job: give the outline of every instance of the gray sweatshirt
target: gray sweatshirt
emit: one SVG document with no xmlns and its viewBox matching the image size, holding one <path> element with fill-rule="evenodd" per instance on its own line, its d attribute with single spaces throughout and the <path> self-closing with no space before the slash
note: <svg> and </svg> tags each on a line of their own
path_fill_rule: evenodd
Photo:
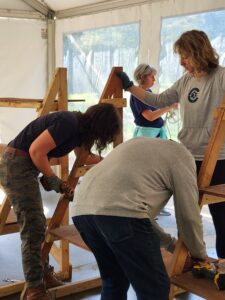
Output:
<svg viewBox="0 0 225 300">
<path fill-rule="evenodd" d="M 175 82 L 173 86 L 162 93 L 161 94 L 147 93 L 144 102 L 147 104 L 160 108 L 176 102 L 180 102 L 181 115 L 182 121 L 182 128 L 179 133 L 178 138 L 190 151 L 192 153 L 196 160 L 203 160 L 204 154 L 212 129 L 214 122 L 213 117 L 213 113 L 215 110 L 223 101 L 225 90 L 225 68 L 220 66 L 207 75 L 197 79 L 188 73 Z M 225 159 L 225 145 L 223 145 L 219 159 Z"/>
<path fill-rule="evenodd" d="M 206 254 L 205 247 L 203 241 L 203 234 L 202 225 L 198 203 L 198 192 L 194 159 L 188 150 L 181 144 L 171 141 L 145 137 L 140 137 L 128 141 L 116 147 L 105 159 L 90 170 L 84 177 L 75 194 L 75 205 L 72 210 L 72 215 L 105 215 L 138 218 L 154 218 L 167 203 L 173 193 L 174 198 L 175 214 L 180 237 L 194 257 L 203 258 Z"/>
</svg>

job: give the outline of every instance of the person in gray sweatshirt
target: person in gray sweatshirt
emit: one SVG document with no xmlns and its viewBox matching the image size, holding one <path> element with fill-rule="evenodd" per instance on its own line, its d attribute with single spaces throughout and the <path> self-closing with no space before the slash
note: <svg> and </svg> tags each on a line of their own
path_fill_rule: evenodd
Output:
<svg viewBox="0 0 225 300">
<path fill-rule="evenodd" d="M 196 168 L 194 159 L 190 153 L 183 145 L 173 141 L 144 137 L 137 137 L 119 145 L 103 160 L 91 169 L 84 177 L 76 192 L 74 205 L 72 209 L 73 222 L 85 242 L 94 254 L 98 264 L 102 281 L 102 287 L 101 300 L 127 300 L 127 291 L 131 283 L 136 293 L 137 299 L 148 300 L 169 300 L 170 282 L 161 255 L 159 237 L 156 233 L 149 215 L 154 218 L 167 203 L 173 194 L 175 214 L 179 235 L 190 252 L 191 256 L 199 260 L 207 259 L 206 249 L 203 240 L 203 232 L 198 201 L 198 190 L 196 176 Z"/>
<path fill-rule="evenodd" d="M 197 173 L 199 172 L 214 122 L 213 113 L 218 106 L 223 102 L 225 90 L 225 68 L 219 65 L 219 56 L 213 48 L 205 32 L 197 30 L 192 30 L 183 33 L 174 44 L 174 52 L 179 54 L 180 58 L 180 64 L 185 68 L 185 74 L 168 89 L 159 94 L 149 93 L 138 87 L 133 85 L 126 73 L 122 72 L 118 74 L 122 81 L 124 89 L 128 90 L 140 100 L 147 104 L 160 108 L 171 105 L 179 101 L 182 120 L 182 127 L 178 135 L 179 140 L 188 148 L 195 158 L 197 169 Z M 216 250 L 219 258 L 225 258 L 225 202 L 210 204 L 209 206 L 216 232 Z M 225 143 L 220 153 L 213 176 L 210 185 L 225 184 Z"/>
</svg>

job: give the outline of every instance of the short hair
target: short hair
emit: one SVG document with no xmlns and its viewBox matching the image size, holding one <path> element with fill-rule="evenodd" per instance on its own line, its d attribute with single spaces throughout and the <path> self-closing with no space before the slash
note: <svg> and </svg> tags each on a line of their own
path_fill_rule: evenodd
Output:
<svg viewBox="0 0 225 300">
<path fill-rule="evenodd" d="M 175 53 L 177 53 L 180 55 L 184 55 L 191 58 L 193 63 L 194 68 L 199 72 L 203 71 L 209 74 L 211 70 L 216 68 L 219 64 L 219 56 L 216 51 L 212 46 L 210 42 L 208 37 L 205 32 L 197 30 L 191 30 L 183 33 L 179 38 L 174 44 L 173 48 Z"/>
<path fill-rule="evenodd" d="M 134 77 L 135 81 L 139 84 L 142 84 L 145 77 L 150 74 L 156 75 L 157 73 L 156 69 L 155 69 L 151 66 L 148 64 L 139 64 L 135 70 L 134 73 Z"/>
</svg>

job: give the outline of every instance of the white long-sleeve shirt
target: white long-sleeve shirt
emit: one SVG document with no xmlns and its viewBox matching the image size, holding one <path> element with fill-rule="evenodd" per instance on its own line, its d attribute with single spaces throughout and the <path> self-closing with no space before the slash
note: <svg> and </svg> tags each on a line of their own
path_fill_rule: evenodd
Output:
<svg viewBox="0 0 225 300">
<path fill-rule="evenodd" d="M 173 193 L 176 220 L 180 237 L 194 257 L 203 258 L 206 254 L 205 247 L 203 241 L 203 234 L 202 225 L 198 203 L 198 192 L 194 159 L 188 150 L 181 144 L 171 141 L 165 141 L 160 139 L 140 137 L 128 141 L 116 147 L 105 159 L 90 170 L 84 177 L 75 194 L 75 205 L 72 210 L 73 215 L 105 215 L 138 218 L 149 218 L 149 214 L 153 219 L 167 203 Z"/>
</svg>

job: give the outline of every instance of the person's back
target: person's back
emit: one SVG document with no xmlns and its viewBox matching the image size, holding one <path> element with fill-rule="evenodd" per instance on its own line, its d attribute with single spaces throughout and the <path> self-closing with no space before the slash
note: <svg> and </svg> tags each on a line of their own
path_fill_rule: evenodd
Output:
<svg viewBox="0 0 225 300">
<path fill-rule="evenodd" d="M 172 141 L 166 141 L 159 139 L 144 137 L 140 137 L 128 141 L 116 147 L 106 158 L 87 173 L 83 179 L 78 190 L 75 195 L 75 204 L 73 216 L 73 222 L 83 239 L 95 256 L 99 267 L 102 281 L 101 300 L 127 300 L 127 291 L 131 283 L 139 300 L 168 300 L 169 296 L 170 282 L 161 256 L 159 238 L 153 222 L 148 215 L 149 208 L 151 217 L 157 214 L 162 206 L 166 204 L 172 194 L 174 195 L 175 214 L 180 237 L 188 248 L 192 256 L 204 260 L 206 255 L 198 202 L 198 193 L 194 160 L 188 150 L 182 145 Z"/>
<path fill-rule="evenodd" d="M 76 194 L 75 210 L 77 214 L 91 213 L 96 214 L 112 215 L 142 218 L 148 217 L 148 213 L 149 207 L 153 218 L 167 202 L 172 194 L 175 190 L 172 180 L 172 174 L 179 173 L 182 164 L 182 171 L 186 168 L 194 169 L 194 162 L 192 156 L 182 145 L 172 141 L 166 141 L 159 139 L 151 139 L 144 137 L 140 137 L 128 141 L 118 146 L 99 164 L 89 171 L 83 179 L 81 184 Z M 196 190 L 192 192 L 196 193 Z"/>
</svg>

